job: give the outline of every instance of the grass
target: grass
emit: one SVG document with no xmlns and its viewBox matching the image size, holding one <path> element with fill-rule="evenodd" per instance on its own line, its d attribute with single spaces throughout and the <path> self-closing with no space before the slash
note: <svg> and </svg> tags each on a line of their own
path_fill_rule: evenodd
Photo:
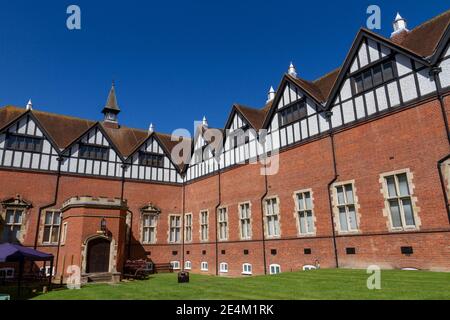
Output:
<svg viewBox="0 0 450 320">
<path fill-rule="evenodd" d="M 405 271 L 387 270 L 381 272 L 381 290 L 367 290 L 366 282 L 369 275 L 363 270 L 330 270 L 284 273 L 270 276 L 256 276 L 244 278 L 230 278 L 191 274 L 190 283 L 178 284 L 176 274 L 160 274 L 152 276 L 147 280 L 126 282 L 114 285 L 104 284 L 89 284 L 78 290 L 60 289 L 36 296 L 32 299 L 51 299 L 62 300 L 69 299 L 84 300 L 114 300 L 167 299 L 171 300 L 206 299 L 216 300 L 245 299 L 273 299 L 277 300 L 288 299 L 444 299 L 450 300 L 450 273 L 440 273 L 416 271 Z"/>
</svg>

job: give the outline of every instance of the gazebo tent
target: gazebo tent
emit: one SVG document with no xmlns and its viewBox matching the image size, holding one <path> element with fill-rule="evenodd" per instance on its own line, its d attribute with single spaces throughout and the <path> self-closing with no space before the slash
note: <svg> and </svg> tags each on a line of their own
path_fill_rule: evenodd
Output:
<svg viewBox="0 0 450 320">
<path fill-rule="evenodd" d="M 0 263 L 5 262 L 19 262 L 18 288 L 20 293 L 20 289 L 23 275 L 24 263 L 26 261 L 50 261 L 50 270 L 54 269 L 53 268 L 54 255 L 42 252 L 26 247 L 17 244 L 5 243 L 0 245 Z M 49 282 L 50 286 L 52 276 L 50 273 Z"/>
</svg>

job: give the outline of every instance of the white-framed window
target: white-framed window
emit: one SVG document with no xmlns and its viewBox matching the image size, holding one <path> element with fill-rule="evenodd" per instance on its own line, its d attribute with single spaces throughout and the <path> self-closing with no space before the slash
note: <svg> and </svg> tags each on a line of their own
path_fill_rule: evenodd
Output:
<svg viewBox="0 0 450 320">
<path fill-rule="evenodd" d="M 40 271 L 45 274 L 46 277 L 53 276 L 55 275 L 55 267 L 51 268 L 50 266 L 45 266 L 45 268 L 43 267 L 40 268 Z M 51 275 L 50 273 L 51 271 Z"/>
<path fill-rule="evenodd" d="M 339 226 L 341 232 L 348 232 L 357 231 L 358 227 L 356 207 L 355 201 L 354 188 L 352 183 L 348 183 L 336 186 L 335 187 L 336 194 L 337 200 L 337 205 L 336 205 L 338 213 Z"/>
<path fill-rule="evenodd" d="M 311 195 L 311 191 L 301 191 L 296 193 L 297 209 L 297 214 L 299 233 L 304 235 L 307 234 L 314 234 L 314 217 L 312 199 Z"/>
<path fill-rule="evenodd" d="M 280 231 L 279 212 L 279 208 L 278 199 L 276 198 L 269 198 L 271 199 L 266 199 L 265 203 L 266 207 L 265 213 L 266 217 L 266 228 L 267 236 L 270 237 L 276 237 L 280 236 Z"/>
<path fill-rule="evenodd" d="M 169 218 L 169 242 L 172 243 L 176 243 L 180 241 L 181 239 L 180 235 L 181 229 L 181 217 L 178 215 L 170 215 Z"/>
<path fill-rule="evenodd" d="M 218 229 L 219 235 L 219 240 L 227 240 L 228 238 L 228 215 L 227 208 L 219 208 L 218 211 L 218 222 L 219 228 Z"/>
<path fill-rule="evenodd" d="M 187 242 L 191 242 L 192 240 L 192 214 L 190 213 L 185 215 L 185 241 Z"/>
<path fill-rule="evenodd" d="M 279 264 L 271 264 L 269 267 L 270 272 L 271 276 L 272 274 L 276 274 L 281 273 L 281 268 Z"/>
<path fill-rule="evenodd" d="M 208 262 L 201 262 L 201 271 L 208 271 Z"/>
<path fill-rule="evenodd" d="M 0 268 L 0 280 L 3 279 L 9 279 L 14 278 L 14 268 Z"/>
<path fill-rule="evenodd" d="M 252 273 L 252 265 L 248 263 L 244 263 L 242 266 L 242 274 L 247 275 L 251 275 Z"/>
<path fill-rule="evenodd" d="M 239 205 L 240 230 L 241 239 L 251 239 L 252 232 L 251 231 L 251 218 L 250 203 L 246 202 L 248 203 L 243 203 Z"/>
<path fill-rule="evenodd" d="M 180 262 L 178 261 L 171 261 L 170 264 L 171 264 L 173 269 L 175 270 L 179 270 L 180 268 Z"/>
<path fill-rule="evenodd" d="M 46 211 L 44 219 L 44 223 L 43 244 L 57 244 L 59 239 L 59 235 L 61 220 L 61 213 L 58 211 Z"/>
<path fill-rule="evenodd" d="M 208 241 L 208 233 L 209 229 L 208 224 L 208 211 L 205 210 L 200 212 L 200 228 L 201 236 L 200 234 L 201 241 Z"/>
<path fill-rule="evenodd" d="M 191 261 L 185 261 L 185 265 L 184 269 L 189 270 L 191 270 L 192 266 L 192 265 Z"/>
<path fill-rule="evenodd" d="M 21 238 L 21 234 L 22 226 L 24 215 L 24 208 L 16 208 L 7 208 L 6 210 L 5 223 L 3 228 L 3 232 L 2 241 L 5 242 L 18 242 Z"/>
<path fill-rule="evenodd" d="M 64 222 L 62 227 L 61 238 L 61 245 L 65 245 L 65 244 L 67 237 L 68 226 L 68 222 Z"/>
<path fill-rule="evenodd" d="M 219 267 L 219 271 L 222 273 L 228 273 L 228 264 L 229 263 L 224 262 L 220 263 Z"/>
<path fill-rule="evenodd" d="M 389 175 L 384 177 L 385 186 L 387 191 L 386 194 L 386 202 L 389 212 L 391 225 L 393 229 L 401 229 L 416 228 L 415 216 L 411 194 L 411 190 L 406 172 Z"/>
<path fill-rule="evenodd" d="M 143 243 L 156 243 L 156 239 L 157 215 L 152 213 L 143 213 L 142 215 L 143 221 L 142 230 L 143 234 L 142 239 L 143 239 Z"/>
</svg>

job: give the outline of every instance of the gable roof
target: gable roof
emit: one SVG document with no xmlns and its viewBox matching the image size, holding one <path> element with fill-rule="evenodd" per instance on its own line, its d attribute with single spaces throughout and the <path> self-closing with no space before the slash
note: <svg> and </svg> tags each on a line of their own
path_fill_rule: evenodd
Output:
<svg viewBox="0 0 450 320">
<path fill-rule="evenodd" d="M 12 123 L 25 113 L 27 112 L 26 109 L 14 107 L 15 106 L 5 106 L 7 107 L 0 108 L 0 131 Z"/>
<path fill-rule="evenodd" d="M 113 127 L 105 125 L 101 122 L 100 124 L 107 135 L 111 140 L 118 150 L 123 157 L 124 158 L 128 158 L 135 151 L 136 147 L 144 142 L 149 135 L 147 131 L 125 127 L 126 126 L 121 126 Z"/>
<path fill-rule="evenodd" d="M 234 106 L 236 109 L 255 130 L 259 130 L 263 127 L 264 121 L 273 102 L 273 100 L 267 102 L 265 106 L 263 108 L 259 109 L 253 108 L 239 104 L 235 104 Z"/>
<path fill-rule="evenodd" d="M 428 57 L 434 54 L 441 39 L 444 34 L 449 27 L 450 23 L 450 10 L 445 12 L 423 23 L 407 33 L 398 44 L 422 57 Z"/>
</svg>

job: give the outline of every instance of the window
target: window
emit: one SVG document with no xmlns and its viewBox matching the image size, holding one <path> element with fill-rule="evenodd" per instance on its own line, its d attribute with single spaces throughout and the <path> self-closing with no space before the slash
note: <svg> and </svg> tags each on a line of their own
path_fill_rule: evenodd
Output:
<svg viewBox="0 0 450 320">
<path fill-rule="evenodd" d="M 248 126 L 243 126 L 245 127 L 241 128 L 230 134 L 231 142 L 231 148 L 236 148 L 244 145 L 249 143 L 249 136 L 247 131 L 246 131 L 248 128 Z"/>
<path fill-rule="evenodd" d="M 103 146 L 88 144 L 80 143 L 79 148 L 79 156 L 82 158 L 94 160 L 100 160 L 107 161 L 108 159 L 109 148 Z"/>
<path fill-rule="evenodd" d="M 57 211 L 48 211 L 45 213 L 44 226 L 43 243 L 46 244 L 57 244 L 59 239 L 59 232 L 61 221 L 61 213 Z"/>
<path fill-rule="evenodd" d="M 208 262 L 201 262 L 201 271 L 208 271 Z"/>
<path fill-rule="evenodd" d="M 61 245 L 64 245 L 66 241 L 67 237 L 68 223 L 69 222 L 65 222 L 64 224 L 63 222 L 63 227 L 61 235 Z"/>
<path fill-rule="evenodd" d="M 162 155 L 146 152 L 140 152 L 139 155 L 139 164 L 145 166 L 160 167 L 164 167 L 164 156 Z"/>
<path fill-rule="evenodd" d="M 312 206 L 311 191 L 307 191 L 305 192 L 300 192 L 296 194 L 297 202 L 297 209 L 299 229 L 299 234 L 309 234 L 314 233 L 314 226 Z"/>
<path fill-rule="evenodd" d="M 250 203 L 239 204 L 240 225 L 241 237 L 241 239 L 251 239 L 251 230 L 250 207 Z"/>
<path fill-rule="evenodd" d="M 185 241 L 189 242 L 192 241 L 192 214 L 186 214 L 185 217 Z"/>
<path fill-rule="evenodd" d="M 201 211 L 200 214 L 200 223 L 201 241 L 207 241 L 208 239 L 208 211 Z"/>
<path fill-rule="evenodd" d="M 276 264 L 272 264 L 269 266 L 270 272 L 270 274 L 277 274 L 281 273 L 281 269 L 280 265 Z"/>
<path fill-rule="evenodd" d="M 340 231 L 344 232 L 355 231 L 358 229 L 357 222 L 355 202 L 353 190 L 353 185 L 350 183 L 345 185 L 336 186 L 337 200 L 337 206 L 339 218 Z"/>
<path fill-rule="evenodd" d="M 143 234 L 143 243 L 155 243 L 156 241 L 156 233 L 157 219 L 157 215 L 150 213 L 144 213 L 142 214 L 143 222 L 142 230 Z"/>
<path fill-rule="evenodd" d="M 393 79 L 394 77 L 393 61 L 390 60 L 374 66 L 352 77 L 353 81 L 355 94 L 363 92 L 388 81 Z"/>
<path fill-rule="evenodd" d="M 191 270 L 192 266 L 192 265 L 191 261 L 187 261 L 186 260 L 184 269 L 189 270 Z"/>
<path fill-rule="evenodd" d="M 401 174 L 396 174 L 385 177 L 385 181 L 387 189 L 387 198 L 386 200 L 389 208 L 391 224 L 393 228 L 401 229 L 406 228 L 415 228 L 416 224 L 409 185 L 406 173 L 399 173 Z"/>
<path fill-rule="evenodd" d="M 224 262 L 220 263 L 219 267 L 219 271 L 222 273 L 228 273 L 228 264 Z"/>
<path fill-rule="evenodd" d="M 12 150 L 22 151 L 37 152 L 42 152 L 43 143 L 43 139 L 31 136 L 17 134 L 7 133 L 6 138 L 6 148 Z"/>
<path fill-rule="evenodd" d="M 181 241 L 180 240 L 180 233 L 181 229 L 180 216 L 176 216 L 172 215 L 173 216 L 169 216 L 170 221 L 169 224 L 170 228 L 169 233 L 169 242 L 173 243 Z"/>
<path fill-rule="evenodd" d="M 21 237 L 21 231 L 23 220 L 24 210 L 22 209 L 11 208 L 6 210 L 6 214 L 5 225 L 3 229 L 3 233 L 2 242 L 18 242 Z"/>
<path fill-rule="evenodd" d="M 180 262 L 178 261 L 171 261 L 170 263 L 173 269 L 175 270 L 179 270 L 180 268 Z"/>
<path fill-rule="evenodd" d="M 252 273 L 252 265 L 248 263 L 244 263 L 243 265 L 242 274 L 247 275 L 251 275 Z"/>
<path fill-rule="evenodd" d="M 228 236 L 228 217 L 227 208 L 220 208 L 218 213 L 219 217 L 218 216 L 219 232 L 219 240 L 227 240 Z"/>
<path fill-rule="evenodd" d="M 14 268 L 1 268 L 0 271 L 0 280 L 3 279 L 9 279 L 14 278 Z"/>
<path fill-rule="evenodd" d="M 265 214 L 266 214 L 267 235 L 270 237 L 275 237 L 280 236 L 279 214 L 279 208 L 277 198 L 266 199 L 266 210 Z"/>
<path fill-rule="evenodd" d="M 280 111 L 280 116 L 281 126 L 285 126 L 291 123 L 295 122 L 304 118 L 307 117 L 307 109 L 305 100 L 300 100 L 291 105 L 284 108 Z"/>
</svg>

